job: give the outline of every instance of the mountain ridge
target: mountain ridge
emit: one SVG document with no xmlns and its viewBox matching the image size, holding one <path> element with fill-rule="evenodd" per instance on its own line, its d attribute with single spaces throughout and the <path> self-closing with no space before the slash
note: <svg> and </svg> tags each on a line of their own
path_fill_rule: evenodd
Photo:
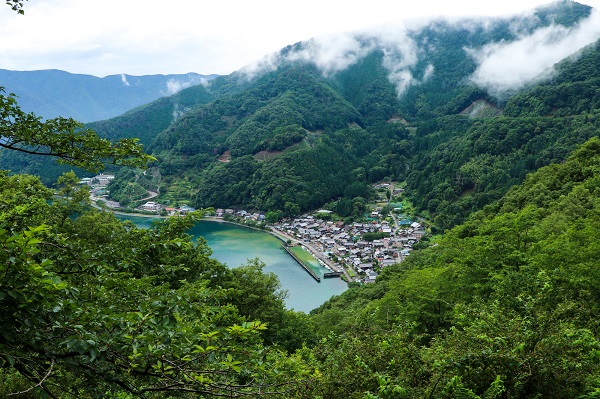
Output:
<svg viewBox="0 0 600 399">
<path fill-rule="evenodd" d="M 132 109 L 150 102 L 160 97 L 172 95 L 184 88 L 198 84 L 204 84 L 217 75 L 203 75 L 195 73 L 162 75 L 161 74 L 137 76 L 124 74 L 110 75 L 101 78 L 92 75 L 76 74 L 54 69 L 31 71 L 16 71 L 0 69 L 0 81 L 5 90 L 18 95 L 20 107 L 27 112 L 33 112 L 47 119 L 60 116 L 73 118 L 84 123 L 112 118 Z"/>
</svg>

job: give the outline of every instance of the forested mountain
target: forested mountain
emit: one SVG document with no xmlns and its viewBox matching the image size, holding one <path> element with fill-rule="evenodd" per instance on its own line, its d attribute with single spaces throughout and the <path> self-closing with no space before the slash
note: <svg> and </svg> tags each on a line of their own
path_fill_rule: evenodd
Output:
<svg viewBox="0 0 600 399">
<path fill-rule="evenodd" d="M 166 129 L 180 116 L 184 114 L 196 105 L 209 102 L 215 98 L 204 85 L 195 85 L 190 88 L 186 88 L 171 96 L 165 96 L 130 110 L 121 115 L 111 119 L 89 123 L 87 126 L 97 131 L 101 131 L 103 136 L 112 139 L 124 137 L 137 137 L 143 145 L 152 142 L 159 133 Z"/>
<path fill-rule="evenodd" d="M 58 70 L 16 71 L 0 69 L 0 82 L 7 92 L 16 94 L 23 110 L 50 118 L 61 116 L 70 117 L 82 122 L 88 122 L 108 119 L 119 115 L 131 109 L 148 103 L 160 97 L 172 95 L 183 88 L 205 83 L 216 75 L 202 75 L 195 73 L 172 75 L 157 75 L 135 76 L 123 74 L 119 75 L 111 75 L 101 78 L 89 75 L 74 74 Z"/>
<path fill-rule="evenodd" d="M 385 30 L 348 34 L 343 39 L 316 39 L 289 46 L 264 61 L 228 76 L 215 78 L 206 86 L 195 86 L 131 111 L 119 117 L 88 125 L 107 138 L 136 137 L 157 158 L 156 167 L 162 202 L 182 201 L 198 207 L 245 207 L 293 215 L 344 197 L 351 200 L 368 196 L 368 184 L 386 178 L 407 182 L 408 193 L 420 212 L 433 221 L 436 228 L 447 229 L 462 221 L 468 214 L 501 197 L 511 186 L 523 180 L 527 173 L 552 162 L 559 162 L 580 143 L 597 134 L 598 44 L 598 12 L 572 1 L 560 1 L 522 15 L 509 18 L 458 20 L 438 20 Z M 4 168 L 34 173 L 40 162 L 24 155 L 3 154 L 0 160 Z M 49 185 L 57 177 L 56 170 L 46 166 L 38 172 Z M 585 50 L 572 46 L 591 43 Z M 119 196 L 119 187 L 114 186 L 114 194 Z"/>
<path fill-rule="evenodd" d="M 417 155 L 414 159 L 413 169 L 407 180 L 408 187 L 414 191 L 418 206 L 436 216 L 436 226 L 449 227 L 462 220 L 465 215 L 502 196 L 509 187 L 522 180 L 527 173 L 547 164 L 561 161 L 580 143 L 598 134 L 600 126 L 600 41 L 580 50 L 576 60 L 566 60 L 556 65 L 557 75 L 545 83 L 537 85 L 510 98 L 504 107 L 503 116 L 482 120 L 466 120 L 462 117 L 450 116 L 442 117 L 420 124 L 417 130 L 414 145 Z"/>
<path fill-rule="evenodd" d="M 436 21 L 395 33 L 387 42 L 375 33 L 352 36 L 352 45 L 340 50 L 318 41 L 290 45 L 272 58 L 267 69 L 248 70 L 214 80 L 209 89 L 215 100 L 192 108 L 150 141 L 148 135 L 141 136 L 158 161 L 165 193 L 172 187 L 198 207 L 223 207 L 240 206 L 265 210 L 281 210 L 288 215 L 314 208 L 341 197 L 353 198 L 367 196 L 367 184 L 386 177 L 407 181 L 409 192 L 419 209 L 429 214 L 438 228 L 449 228 L 462 220 L 467 214 L 502 196 L 510 186 L 521 181 L 529 171 L 563 159 L 574 147 L 596 133 L 594 113 L 598 71 L 593 60 L 598 58 L 597 43 L 556 65 L 552 73 L 540 71 L 539 84 L 534 77 L 521 83 L 488 83 L 479 76 L 484 66 L 479 58 L 499 43 L 523 43 L 547 29 L 547 34 L 582 30 L 595 20 L 589 8 L 572 2 L 557 2 L 528 16 L 482 21 Z M 541 115 L 539 102 L 561 97 L 566 104 L 574 104 L 560 95 L 567 90 L 577 105 L 545 104 L 546 113 Z M 339 52 L 335 62 L 322 58 L 325 51 Z M 477 105 L 480 111 L 467 113 Z"/>
</svg>

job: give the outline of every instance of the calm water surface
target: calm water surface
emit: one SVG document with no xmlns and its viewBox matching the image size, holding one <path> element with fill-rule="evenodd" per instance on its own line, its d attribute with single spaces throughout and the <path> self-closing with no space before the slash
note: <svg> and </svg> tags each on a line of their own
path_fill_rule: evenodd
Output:
<svg viewBox="0 0 600 399">
<path fill-rule="evenodd" d="M 232 224 L 206 221 L 201 221 L 189 232 L 195 237 L 204 237 L 212 250 L 214 258 L 230 267 L 237 267 L 245 263 L 249 259 L 258 258 L 267 265 L 263 271 L 276 273 L 284 289 L 288 291 L 288 297 L 285 301 L 287 308 L 307 312 L 319 306 L 334 295 L 338 295 L 347 289 L 347 284 L 339 278 L 321 279 L 320 283 L 315 281 L 282 247 L 282 241 L 267 233 L 246 228 Z M 301 258 L 321 277 L 327 270 L 306 252 Z M 121 218 L 131 220 L 140 227 L 149 227 L 153 219 L 133 216 L 122 217 Z"/>
</svg>

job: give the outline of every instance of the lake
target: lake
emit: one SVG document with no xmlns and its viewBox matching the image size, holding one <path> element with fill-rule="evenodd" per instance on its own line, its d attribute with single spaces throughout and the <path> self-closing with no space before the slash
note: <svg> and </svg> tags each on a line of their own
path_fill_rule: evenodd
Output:
<svg viewBox="0 0 600 399">
<path fill-rule="evenodd" d="M 278 276 L 283 289 L 288 291 L 288 297 L 285 301 L 287 308 L 307 312 L 318 307 L 334 295 L 339 295 L 347 289 L 347 284 L 339 278 L 321 279 L 320 283 L 315 280 L 282 248 L 282 241 L 268 233 L 228 223 L 222 223 L 210 221 L 200 221 L 188 232 L 196 238 L 201 236 L 205 238 L 212 251 L 212 256 L 229 267 L 236 267 L 246 263 L 247 259 L 258 258 L 267 265 L 263 270 L 267 272 L 272 272 Z M 318 263 L 308 252 L 299 257 L 312 268 L 318 276 L 322 277 L 324 273 L 329 271 Z M 154 219 L 149 218 L 130 216 L 118 216 L 122 219 L 132 220 L 138 227 L 148 228 Z"/>
</svg>

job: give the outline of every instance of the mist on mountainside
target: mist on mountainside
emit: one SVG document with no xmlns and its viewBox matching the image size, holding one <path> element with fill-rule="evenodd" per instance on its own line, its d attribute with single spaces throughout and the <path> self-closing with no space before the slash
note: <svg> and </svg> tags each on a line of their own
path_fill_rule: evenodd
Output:
<svg viewBox="0 0 600 399">
<path fill-rule="evenodd" d="M 277 68 L 285 62 L 300 61 L 315 64 L 326 77 L 342 71 L 375 51 L 383 53 L 383 64 L 388 72 L 388 78 L 394 85 L 400 98 L 409 87 L 426 82 L 436 73 L 436 64 L 430 61 L 435 58 L 435 54 L 444 51 L 439 41 L 431 41 L 426 32 L 436 35 L 454 35 L 459 31 L 471 36 L 481 35 L 481 40 L 474 36 L 461 48 L 476 64 L 468 79 L 495 95 L 500 95 L 508 91 L 513 92 L 524 87 L 529 83 L 542 80 L 552 76 L 554 64 L 600 38 L 600 11 L 593 9 L 585 10 L 589 15 L 573 24 L 568 14 L 583 7 L 577 3 L 563 2 L 549 5 L 516 17 L 496 18 L 484 17 L 465 19 L 460 18 L 406 21 L 400 24 L 375 27 L 359 32 L 347 32 L 318 37 L 289 47 L 279 52 L 268 55 L 240 70 L 251 78 Z M 561 6 L 560 12 L 554 11 Z"/>
</svg>

